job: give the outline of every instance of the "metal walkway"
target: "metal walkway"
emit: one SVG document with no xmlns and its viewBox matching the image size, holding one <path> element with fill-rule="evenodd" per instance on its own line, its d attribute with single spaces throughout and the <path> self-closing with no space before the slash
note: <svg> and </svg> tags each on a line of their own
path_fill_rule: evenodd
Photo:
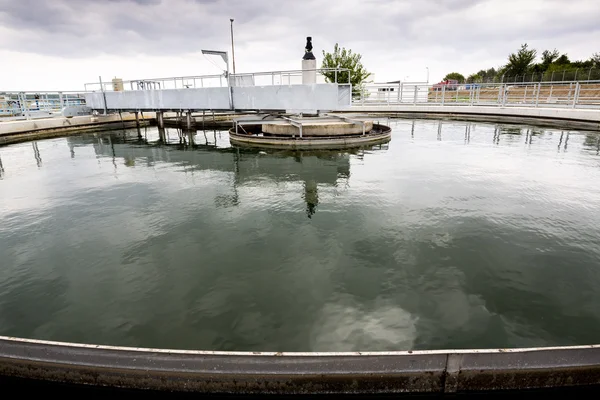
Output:
<svg viewBox="0 0 600 400">
<path fill-rule="evenodd" d="M 229 75 L 229 79 L 222 75 L 181 77 L 138 80 L 119 82 L 118 90 L 103 83 L 86 84 L 86 90 L 94 90 L 85 93 L 86 105 L 94 110 L 113 111 L 155 111 L 159 112 L 172 111 L 184 111 L 188 112 L 211 110 L 267 111 L 302 112 L 316 112 L 326 110 L 337 110 L 350 108 L 352 88 L 350 82 L 338 82 L 336 77 L 347 69 L 314 69 L 321 80 L 314 84 L 302 84 L 302 70 Z M 327 83 L 325 75 L 334 76 Z"/>
</svg>

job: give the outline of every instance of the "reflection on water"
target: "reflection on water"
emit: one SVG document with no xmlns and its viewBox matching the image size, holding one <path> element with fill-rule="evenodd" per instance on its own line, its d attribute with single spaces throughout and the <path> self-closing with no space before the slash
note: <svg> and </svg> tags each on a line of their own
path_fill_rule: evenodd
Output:
<svg viewBox="0 0 600 400">
<path fill-rule="evenodd" d="M 536 346 L 595 343 L 600 335 L 600 217 L 596 212 L 600 204 L 600 139 L 596 132 L 559 131 L 537 127 L 444 121 L 392 120 L 393 140 L 386 145 L 340 152 L 265 151 L 231 148 L 226 132 L 143 129 L 76 136 L 0 147 L 0 334 L 37 338 L 122 345 L 225 350 L 324 351 Z"/>
</svg>

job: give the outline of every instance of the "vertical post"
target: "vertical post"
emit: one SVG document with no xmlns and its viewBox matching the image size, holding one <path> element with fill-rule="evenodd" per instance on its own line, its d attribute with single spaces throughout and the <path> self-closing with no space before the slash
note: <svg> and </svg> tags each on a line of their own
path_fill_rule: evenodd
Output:
<svg viewBox="0 0 600 400">
<path fill-rule="evenodd" d="M 442 85 L 442 94 L 441 105 L 443 106 L 445 102 L 445 85 Z"/>
<path fill-rule="evenodd" d="M 578 69 L 580 68 L 577 68 L 575 73 L 574 80 L 577 81 L 577 77 Z"/>
<path fill-rule="evenodd" d="M 566 70 L 564 70 L 563 73 L 562 81 L 566 80 L 565 79 L 565 76 Z"/>
<path fill-rule="evenodd" d="M 549 97 L 552 97 L 553 91 L 553 84 L 552 86 L 551 84 L 550 89 Z"/>
<path fill-rule="evenodd" d="M 338 67 L 336 66 L 334 73 L 334 80 L 336 84 L 337 82 L 337 77 Z"/>
<path fill-rule="evenodd" d="M 107 103 L 106 96 L 101 76 L 99 76 L 99 79 L 102 93 L 104 105 L 104 115 L 107 115 Z"/>
<path fill-rule="evenodd" d="M 204 132 L 205 130 L 205 110 L 203 110 L 202 124 L 203 130 Z"/>
<path fill-rule="evenodd" d="M 587 78 L 588 82 L 591 78 L 591 74 L 593 67 L 591 67 L 588 74 L 588 80 Z"/>
<path fill-rule="evenodd" d="M 139 137 L 141 140 L 142 136 L 140 126 L 139 113 L 137 110 L 135 113 L 136 125 L 136 127 L 138 135 L 138 139 Z"/>
<path fill-rule="evenodd" d="M 551 80 L 549 81 L 554 82 L 554 72 L 556 71 L 552 71 Z"/>
<path fill-rule="evenodd" d="M 523 102 L 525 103 L 527 102 L 526 98 L 527 98 L 528 85 L 525 85 L 524 95 Z"/>
<path fill-rule="evenodd" d="M 216 132 L 216 123 L 214 110 L 212 110 L 212 116 L 213 124 L 213 128 Z"/>
<path fill-rule="evenodd" d="M 400 84 L 399 82 L 398 87 L 397 102 L 400 103 L 401 101 L 401 82 Z"/>
<path fill-rule="evenodd" d="M 235 59 L 234 39 L 234 35 L 233 26 L 234 19 L 230 19 L 231 25 L 231 34 L 232 56 L 233 72 L 234 76 L 236 74 Z"/>
<path fill-rule="evenodd" d="M 166 138 L 164 126 L 164 116 L 162 111 L 157 111 L 156 114 L 159 136 L 159 140 L 163 142 L 166 142 Z"/>
<path fill-rule="evenodd" d="M 418 90 L 419 90 L 417 85 L 415 85 L 414 88 L 414 95 L 413 104 L 416 105 L 417 101 Z"/>
<path fill-rule="evenodd" d="M 229 63 L 227 59 L 227 85 L 229 89 L 230 104 L 230 108 L 233 112 L 234 109 L 233 96 L 233 86 L 231 80 L 230 72 L 229 67 Z"/>
<path fill-rule="evenodd" d="M 572 108 L 575 108 L 577 104 L 579 96 L 580 88 L 580 83 L 578 82 L 576 82 L 575 92 L 573 98 Z"/>
<path fill-rule="evenodd" d="M 507 86 L 505 85 L 503 85 L 502 90 L 502 107 L 505 107 L 507 98 Z"/>
<path fill-rule="evenodd" d="M 160 129 L 164 129 L 164 114 L 162 111 L 158 111 L 156 114 L 157 118 L 157 122 L 158 126 Z"/>
<path fill-rule="evenodd" d="M 274 86 L 275 85 L 274 80 L 274 72 L 271 73 L 272 77 L 272 85 Z"/>
<path fill-rule="evenodd" d="M 62 110 L 63 108 L 63 96 L 62 92 L 58 92 L 59 98 L 59 109 Z"/>
<path fill-rule="evenodd" d="M 403 98 L 403 88 L 404 84 L 402 81 L 400 84 L 400 103 L 402 102 Z"/>
<path fill-rule="evenodd" d="M 541 81 L 537 86 L 537 90 L 535 102 L 535 107 L 538 107 L 539 103 L 539 97 L 541 89 Z"/>
<path fill-rule="evenodd" d="M 192 115 L 191 111 L 188 111 L 186 115 L 186 121 L 187 129 L 190 130 L 191 130 L 192 126 Z"/>
</svg>

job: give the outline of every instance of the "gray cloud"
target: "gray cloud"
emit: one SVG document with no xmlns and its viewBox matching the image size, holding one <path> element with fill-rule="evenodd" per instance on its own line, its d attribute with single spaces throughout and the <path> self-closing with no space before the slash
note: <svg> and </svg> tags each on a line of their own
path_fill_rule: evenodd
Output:
<svg viewBox="0 0 600 400">
<path fill-rule="evenodd" d="M 362 53 L 376 70 L 387 64 L 391 68 L 410 59 L 440 64 L 454 62 L 459 66 L 469 57 L 482 57 L 481 68 L 498 64 L 522 42 L 538 43 L 548 48 L 557 47 L 575 57 L 587 57 L 596 51 L 600 10 L 596 0 L 570 0 L 567 6 L 563 0 L 346 0 L 324 2 L 316 0 L 294 1 L 264 0 L 85 0 L 0 0 L 0 25 L 5 33 L 0 49 L 77 59 L 105 54 L 119 56 L 143 55 L 173 57 L 200 52 L 201 48 L 229 49 L 229 18 L 235 18 L 236 54 L 248 59 L 296 60 L 303 52 L 304 36 L 313 36 L 316 50 L 331 48 L 335 42 Z M 580 37 L 587 38 L 587 43 L 580 43 Z M 565 42 L 570 48 L 559 48 Z"/>
</svg>

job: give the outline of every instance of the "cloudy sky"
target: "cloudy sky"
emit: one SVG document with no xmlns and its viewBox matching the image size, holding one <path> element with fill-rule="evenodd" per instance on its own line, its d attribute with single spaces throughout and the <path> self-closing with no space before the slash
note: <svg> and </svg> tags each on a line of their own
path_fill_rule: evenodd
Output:
<svg viewBox="0 0 600 400">
<path fill-rule="evenodd" d="M 600 50 L 600 0 L 304 0 L 297 1 L 279 0 L 0 0 L 0 90 L 81 90 L 85 82 L 96 82 L 99 75 L 108 80 L 116 76 L 126 79 L 149 78 L 220 73 L 220 69 L 200 53 L 201 49 L 231 50 L 229 18 L 234 18 L 236 62 L 237 72 L 248 72 L 299 69 L 306 36 L 312 36 L 317 58 L 322 59 L 321 50 L 331 50 L 336 42 L 363 55 L 364 64 L 378 82 L 396 80 L 425 81 L 429 66 L 431 81 L 438 81 L 447 73 L 455 70 L 465 74 L 504 63 L 508 54 L 525 42 L 538 50 L 558 48 L 572 59 L 586 59 Z"/>
</svg>

